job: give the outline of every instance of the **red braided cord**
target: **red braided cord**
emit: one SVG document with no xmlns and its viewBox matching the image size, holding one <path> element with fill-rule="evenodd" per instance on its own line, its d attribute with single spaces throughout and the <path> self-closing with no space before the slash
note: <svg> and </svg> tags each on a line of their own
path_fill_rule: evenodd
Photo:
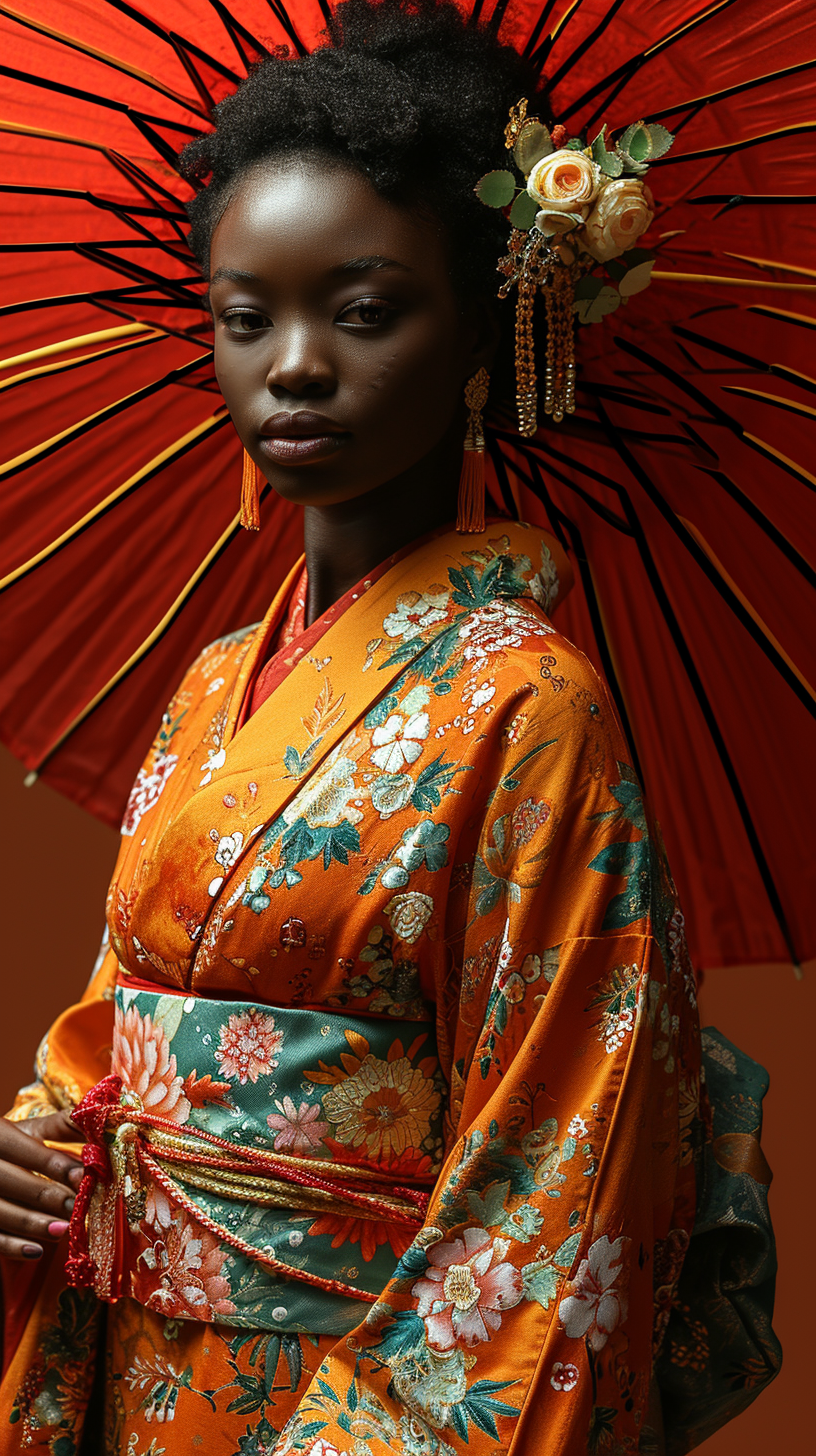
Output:
<svg viewBox="0 0 816 1456">
<path fill-rule="evenodd" d="M 73 1114 L 73 1121 L 87 1136 L 82 1156 L 85 1172 L 75 1203 L 69 1227 L 69 1255 L 66 1265 L 67 1282 L 77 1287 L 94 1287 L 98 1272 L 88 1248 L 87 1219 L 92 1195 L 98 1180 L 109 1181 L 111 1168 L 105 1141 L 106 1127 L 127 1122 L 179 1136 L 180 1124 L 120 1104 L 122 1081 L 112 1073 L 89 1090 Z M 194 1137 L 232 1155 L 225 1160 L 181 1149 L 173 1151 L 173 1161 L 222 1168 L 241 1173 L 249 1166 L 279 1175 L 283 1180 L 342 1198 L 379 1214 L 387 1220 L 416 1226 L 422 1221 L 398 1214 L 379 1198 L 291 1166 L 290 1162 L 260 1150 L 241 1147 L 198 1128 L 189 1130 Z M 141 1140 L 137 1148 L 137 1156 L 174 1204 L 185 1209 L 201 1225 L 231 1247 L 280 1274 L 332 1292 L 374 1304 L 378 1296 L 349 1285 L 292 1267 L 265 1251 L 259 1259 L 260 1251 L 215 1221 L 186 1195 L 162 1169 Z M 392 1195 L 405 1197 L 423 1214 L 429 1201 L 429 1194 L 413 1188 L 392 1187 Z"/>
<path fill-rule="evenodd" d="M 197 1222 L 224 1242 L 250 1258 L 253 1262 L 257 1262 L 288 1278 L 298 1280 L 323 1289 L 328 1292 L 340 1294 L 374 1304 L 380 1296 L 362 1290 L 337 1280 L 329 1279 L 307 1271 L 298 1269 L 277 1259 L 267 1251 L 260 1251 L 215 1221 L 191 1200 L 186 1198 L 176 1185 L 154 1161 L 146 1149 L 141 1149 L 141 1156 L 152 1177 L 160 1184 L 170 1199 L 191 1214 Z"/>
<path fill-rule="evenodd" d="M 320 1177 L 308 1171 L 306 1167 L 296 1168 L 271 1153 L 248 1147 L 239 1147 L 202 1129 L 189 1129 L 193 1136 L 232 1154 L 229 1160 L 215 1159 L 194 1151 L 174 1150 L 172 1160 L 204 1166 L 214 1166 L 242 1173 L 247 1165 L 276 1175 L 284 1181 L 317 1190 L 372 1209 L 387 1218 L 398 1217 L 390 1207 L 371 1193 L 360 1192 L 340 1182 Z M 131 1112 L 127 1109 L 121 1109 L 121 1120 L 131 1121 L 140 1126 L 146 1126 L 178 1136 L 180 1132 L 180 1125 L 151 1114 Z M 430 1199 L 429 1193 L 417 1189 L 384 1187 L 380 1183 L 371 1182 L 377 1192 L 403 1196 L 424 1215 Z"/>
<path fill-rule="evenodd" d="M 93 1288 L 98 1271 L 89 1251 L 87 1231 L 87 1217 L 93 1192 L 99 1179 L 107 1183 L 110 1173 L 110 1163 L 104 1140 L 104 1131 L 113 1107 L 118 1107 L 122 1079 L 111 1073 L 87 1092 L 72 1115 L 72 1121 L 85 1133 L 87 1140 L 82 1151 L 82 1160 L 85 1171 L 75 1201 L 69 1224 L 69 1252 L 65 1267 L 68 1284 L 81 1288 Z"/>
</svg>

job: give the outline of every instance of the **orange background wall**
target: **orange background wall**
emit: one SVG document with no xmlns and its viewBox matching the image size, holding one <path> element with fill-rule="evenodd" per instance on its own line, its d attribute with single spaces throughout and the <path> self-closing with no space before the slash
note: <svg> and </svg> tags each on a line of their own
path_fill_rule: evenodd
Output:
<svg viewBox="0 0 816 1456">
<path fill-rule="evenodd" d="M 708 1456 L 763 1456 L 770 1451 L 798 1451 L 812 1423 L 810 1400 L 813 1293 L 810 1226 L 813 1218 L 812 1145 L 813 1030 L 816 1001 L 816 967 L 797 983 L 790 968 L 757 968 L 708 974 L 701 995 L 702 1024 L 713 1024 L 771 1071 L 771 1091 L 766 1099 L 763 1146 L 775 1175 L 771 1198 L 781 1266 L 777 1289 L 776 1326 L 785 1354 L 781 1376 L 744 1415 L 697 1449 Z M 0 1107 L 7 1108 L 18 1086 L 30 1080 L 35 1045 L 55 1015 L 81 993 L 91 969 L 102 930 L 105 892 L 117 849 L 117 836 L 42 784 L 23 789 L 23 770 L 5 749 L 0 749 L 0 816 L 3 1019 L 0 1040 Z"/>
</svg>

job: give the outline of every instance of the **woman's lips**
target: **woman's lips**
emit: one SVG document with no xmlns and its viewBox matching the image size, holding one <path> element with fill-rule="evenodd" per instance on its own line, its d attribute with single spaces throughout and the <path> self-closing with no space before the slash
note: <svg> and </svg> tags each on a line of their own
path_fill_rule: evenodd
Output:
<svg viewBox="0 0 816 1456">
<path fill-rule="evenodd" d="M 333 433 L 313 436 L 270 436 L 262 437 L 259 443 L 261 451 L 270 459 L 279 464 L 297 464 L 307 460 L 322 459 L 336 452 L 345 445 L 349 438 L 348 434 L 337 434 Z"/>
<path fill-rule="evenodd" d="M 294 412 L 280 411 L 265 421 L 261 428 L 260 448 L 266 456 L 277 463 L 300 463 L 307 460 L 322 459 L 334 453 L 350 439 L 348 432 L 339 429 L 334 421 L 316 412 L 304 410 Z"/>
</svg>

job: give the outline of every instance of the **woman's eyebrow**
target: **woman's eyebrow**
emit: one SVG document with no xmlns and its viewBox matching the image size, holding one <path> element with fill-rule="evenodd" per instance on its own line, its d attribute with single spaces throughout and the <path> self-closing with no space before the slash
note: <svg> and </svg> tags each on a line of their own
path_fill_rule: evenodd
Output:
<svg viewBox="0 0 816 1456">
<path fill-rule="evenodd" d="M 351 259 L 338 266 L 334 271 L 341 273 L 350 273 L 374 270 L 397 269 L 404 271 L 412 271 L 407 265 L 396 260 L 380 255 L 373 255 Z"/>
<path fill-rule="evenodd" d="M 218 281 L 223 279 L 228 281 L 239 282 L 259 282 L 261 281 L 257 276 L 250 272 L 242 270 L 220 267 L 215 272 L 209 281 L 210 288 Z"/>
</svg>

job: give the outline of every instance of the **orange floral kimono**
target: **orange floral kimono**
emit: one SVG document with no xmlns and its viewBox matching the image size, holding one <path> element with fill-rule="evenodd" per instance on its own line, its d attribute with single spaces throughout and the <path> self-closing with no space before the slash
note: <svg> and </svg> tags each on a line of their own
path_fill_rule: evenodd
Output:
<svg viewBox="0 0 816 1456">
<path fill-rule="evenodd" d="M 107 942 L 84 998 L 56 1021 L 38 1051 L 37 1082 L 18 1096 L 16 1119 L 79 1104 L 87 1170 L 66 1246 L 31 1266 L 5 1268 L 7 1340 L 2 1396 L 2 1449 L 151 1456 L 203 1448 L 215 1456 L 294 1452 L 421 1456 L 657 1451 L 661 1439 L 651 1376 L 695 1214 L 694 1146 L 699 1143 L 699 1032 L 682 919 L 609 698 L 589 663 L 552 625 L 548 611 L 569 586 L 569 564 L 546 533 L 505 521 L 474 537 L 440 532 L 395 557 L 306 633 L 296 631 L 296 567 L 261 624 L 208 646 L 186 675 L 133 789 L 109 898 Z M 280 640 L 269 695 L 249 713 L 262 664 Z"/>
</svg>

